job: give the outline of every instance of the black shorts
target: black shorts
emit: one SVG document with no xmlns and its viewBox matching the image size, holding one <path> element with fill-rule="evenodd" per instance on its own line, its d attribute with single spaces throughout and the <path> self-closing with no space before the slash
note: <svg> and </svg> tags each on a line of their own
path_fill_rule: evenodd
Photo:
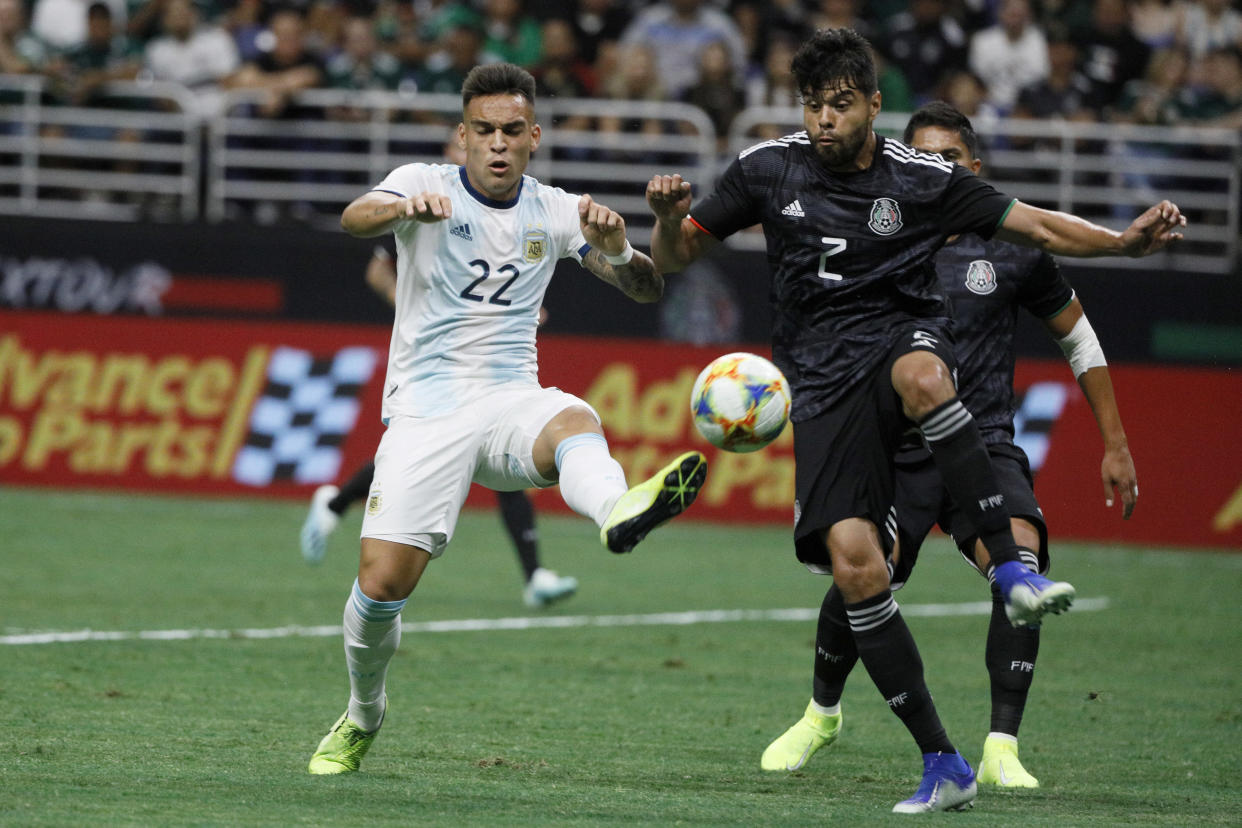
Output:
<svg viewBox="0 0 1242 828">
<path fill-rule="evenodd" d="M 916 564 L 920 547 L 934 525 L 939 525 L 952 539 L 967 562 L 975 568 L 974 548 L 977 535 L 963 511 L 956 508 L 944 487 L 938 470 L 930 455 L 925 454 L 919 459 L 897 462 L 894 507 L 900 553 L 893 574 L 894 585 L 904 584 Z M 1043 515 L 1033 491 L 1033 483 L 1026 454 L 1013 443 L 998 443 L 986 447 L 1010 516 L 1029 521 L 1039 533 L 1041 547 L 1037 550 L 1040 573 L 1047 573 L 1050 564 L 1047 530 Z"/>
<path fill-rule="evenodd" d="M 892 338 L 887 359 L 824 413 L 793 426 L 796 482 L 795 521 L 795 548 L 798 559 L 816 572 L 830 572 L 830 557 L 822 534 L 835 523 L 850 518 L 864 518 L 882 529 L 894 501 L 894 458 L 904 433 L 916 426 L 903 413 L 901 401 L 891 382 L 892 364 L 902 355 L 915 351 L 933 351 L 953 370 L 952 339 L 945 331 L 929 326 L 905 329 Z M 881 530 L 882 541 L 889 534 Z"/>
</svg>

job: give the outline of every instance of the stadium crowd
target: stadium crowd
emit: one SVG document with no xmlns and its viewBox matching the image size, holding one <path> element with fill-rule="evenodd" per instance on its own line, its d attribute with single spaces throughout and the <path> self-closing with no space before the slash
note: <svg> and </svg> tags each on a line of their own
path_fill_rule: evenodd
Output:
<svg viewBox="0 0 1242 828">
<path fill-rule="evenodd" d="M 748 105 L 797 103 L 788 63 L 794 47 L 814 28 L 849 26 L 866 35 L 878 50 L 886 111 L 909 111 L 931 99 L 946 99 L 981 124 L 998 116 L 1242 127 L 1242 11 L 1228 0 L 772 0 L 525 0 L 0 0 L 0 74 L 40 74 L 48 79 L 48 100 L 87 105 L 102 82 L 146 78 L 176 82 L 195 90 L 206 118 L 217 110 L 220 89 L 257 89 L 265 96 L 257 114 L 281 117 L 298 91 L 314 87 L 456 93 L 471 66 L 508 60 L 532 71 L 544 96 L 682 100 L 701 106 L 723 133 L 736 113 Z"/>
</svg>

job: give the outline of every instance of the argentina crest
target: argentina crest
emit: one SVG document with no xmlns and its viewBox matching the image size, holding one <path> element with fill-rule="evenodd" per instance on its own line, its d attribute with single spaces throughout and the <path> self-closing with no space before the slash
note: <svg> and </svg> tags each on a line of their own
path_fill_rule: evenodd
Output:
<svg viewBox="0 0 1242 828">
<path fill-rule="evenodd" d="M 540 227 L 529 227 L 522 236 L 522 243 L 523 259 L 529 263 L 536 263 L 543 259 L 547 251 L 548 240 L 547 233 Z"/>
<path fill-rule="evenodd" d="M 883 197 L 874 201 L 868 225 L 875 233 L 886 236 L 897 232 L 903 226 L 901 213 L 898 204 L 894 199 Z"/>
<path fill-rule="evenodd" d="M 976 260 L 969 263 L 965 281 L 966 287 L 975 294 L 984 295 L 992 293 L 997 287 L 997 277 L 993 266 L 988 260 Z"/>
</svg>

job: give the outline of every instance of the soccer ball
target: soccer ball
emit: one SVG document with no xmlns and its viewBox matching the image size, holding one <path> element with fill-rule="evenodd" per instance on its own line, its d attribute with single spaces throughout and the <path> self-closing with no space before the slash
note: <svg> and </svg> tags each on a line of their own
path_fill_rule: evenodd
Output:
<svg viewBox="0 0 1242 828">
<path fill-rule="evenodd" d="M 696 379 L 691 394 L 690 404 L 695 427 L 712 445 L 731 452 L 744 453 L 759 450 L 778 437 L 788 420 L 791 398 L 787 381 L 778 368 L 765 358 L 750 353 L 738 352 L 720 356 L 705 367 Z"/>
</svg>

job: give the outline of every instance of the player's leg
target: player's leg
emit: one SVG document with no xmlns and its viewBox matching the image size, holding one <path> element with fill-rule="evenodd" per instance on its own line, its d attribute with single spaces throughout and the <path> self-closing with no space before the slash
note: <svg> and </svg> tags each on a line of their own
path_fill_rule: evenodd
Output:
<svg viewBox="0 0 1242 828">
<path fill-rule="evenodd" d="M 375 473 L 364 514 L 358 575 L 343 610 L 344 646 L 351 695 L 346 711 L 323 739 L 310 762 L 309 771 L 317 775 L 354 772 L 374 741 L 387 711 L 386 679 L 388 667 L 401 639 L 401 612 L 427 566 L 447 545 L 469 486 L 477 445 L 478 424 L 465 411 L 451 417 L 427 420 L 393 417 L 377 451 Z"/>
<path fill-rule="evenodd" d="M 597 414 L 583 403 L 565 408 L 548 421 L 535 439 L 531 456 L 539 475 L 550 481 L 559 481 L 561 493 L 567 504 L 577 512 L 592 519 L 601 529 L 601 541 L 611 552 L 627 553 L 652 530 L 686 509 L 697 496 L 706 474 L 706 460 L 700 452 L 686 452 L 641 483 L 627 489 L 622 467 L 611 457 Z"/>
<path fill-rule="evenodd" d="M 336 529 L 340 518 L 351 504 L 365 498 L 374 474 L 374 462 L 368 462 L 361 467 L 339 488 L 334 485 L 324 485 L 317 488 L 312 497 L 310 506 L 300 534 L 301 548 L 304 559 L 309 563 L 317 563 L 323 560 L 326 549 L 327 538 Z"/>
<path fill-rule="evenodd" d="M 1068 583 L 1051 581 L 1029 571 L 1022 563 L 1010 527 L 1008 510 L 986 449 L 972 416 L 958 399 L 950 368 L 952 357 L 942 334 L 915 331 L 891 366 L 892 386 L 900 397 L 905 415 L 917 423 L 940 470 L 945 487 L 964 513 L 989 552 L 994 566 L 994 578 L 1005 600 L 1010 621 L 1016 625 L 1037 624 L 1045 614 L 1064 612 L 1072 602 L 1075 589 Z"/>
<path fill-rule="evenodd" d="M 524 588 L 523 599 L 528 606 L 537 607 L 544 606 L 573 595 L 578 586 L 576 578 L 561 575 L 540 565 L 534 508 L 529 495 L 523 490 L 495 492 L 502 520 L 513 544 L 523 571 Z"/>
</svg>

